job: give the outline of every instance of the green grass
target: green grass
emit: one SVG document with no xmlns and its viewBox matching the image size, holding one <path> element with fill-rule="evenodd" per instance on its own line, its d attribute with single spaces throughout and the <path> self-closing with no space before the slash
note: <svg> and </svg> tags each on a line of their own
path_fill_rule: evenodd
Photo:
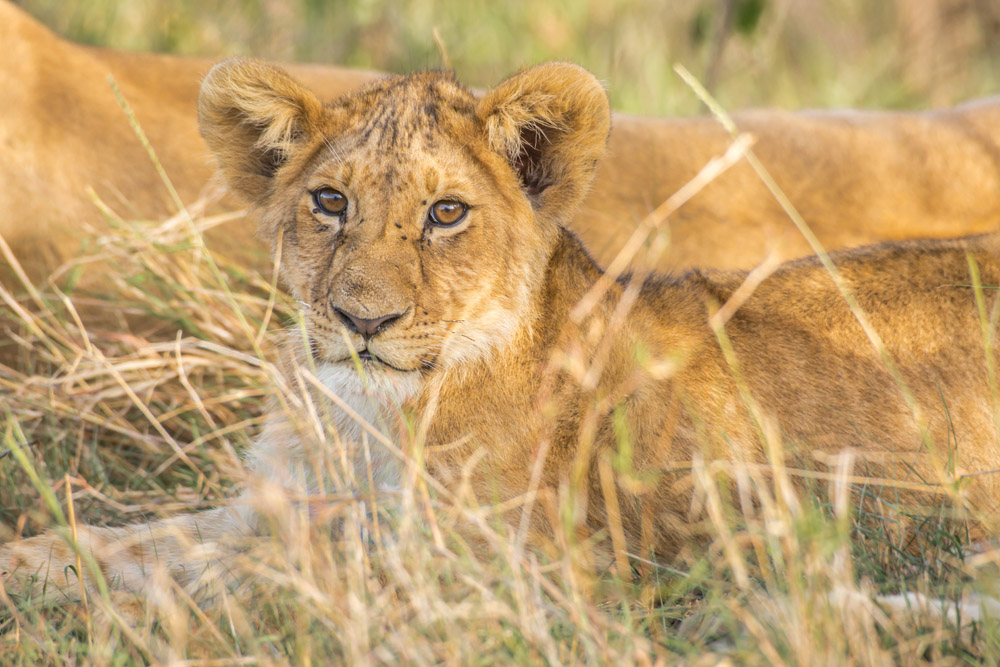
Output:
<svg viewBox="0 0 1000 667">
<path fill-rule="evenodd" d="M 653 115 L 698 113 L 701 107 L 672 70 L 680 62 L 709 85 L 727 109 L 776 105 L 788 108 L 843 106 L 899 108 L 939 105 L 995 93 L 1000 87 L 1000 21 L 989 3 L 964 2 L 964 9 L 942 18 L 931 11 L 937 3 L 896 3 L 901 12 L 893 12 L 893 3 L 862 0 L 823 0 L 809 3 L 784 0 L 732 0 L 736 12 L 726 25 L 721 0 L 556 0 L 501 2 L 450 0 L 343 0 L 335 3 L 318 0 L 192 0 L 117 2 L 113 0 L 23 0 L 23 5 L 61 33 L 82 42 L 128 49 L 163 51 L 217 57 L 242 54 L 276 59 L 323 62 L 402 72 L 443 65 L 434 30 L 462 82 L 487 87 L 524 65 L 557 58 L 581 63 L 606 83 L 616 109 Z"/>
<path fill-rule="evenodd" d="M 59 604 L 16 599 L 0 603 L 0 663 L 14 664 L 85 662 L 120 664 L 190 661 L 194 664 L 467 663 L 601 663 L 876 664 L 936 661 L 1000 663 L 1000 635 L 993 620 L 954 623 L 940 615 L 895 611 L 877 603 L 877 594 L 919 591 L 955 604 L 965 595 L 998 588 L 992 552 L 968 556 L 962 524 L 946 519 L 948 507 L 912 518 L 923 539 L 918 547 L 905 542 L 896 520 L 886 519 L 892 496 L 839 475 L 806 483 L 783 471 L 715 462 L 694 475 L 696 492 L 715 508 L 699 528 L 705 537 L 669 564 L 633 560 L 629 572 L 593 567 L 590 545 L 577 543 L 571 525 L 538 549 L 519 549 L 515 534 L 488 511 L 438 491 L 418 473 L 396 498 L 372 497 L 329 483 L 319 520 L 306 520 L 293 503 L 275 503 L 270 536 L 242 546 L 231 558 L 238 585 L 211 583 L 192 596 L 162 581 L 155 599 L 123 595 Z M 66 301 L 52 285 L 40 285 L 41 304 L 19 290 L 16 299 L 34 313 L 26 318 L 0 307 L 14 335 L 0 349 L 0 447 L 33 443 L 23 459 L 0 458 L 0 542 L 59 525 L 46 496 L 67 512 L 67 481 L 78 521 L 117 524 L 226 501 L 245 477 L 239 458 L 262 419 L 266 400 L 280 395 L 271 361 L 281 328 L 294 326 L 295 306 L 263 277 L 204 254 L 198 235 L 181 224 L 121 224 L 116 242 L 100 249 L 100 261 L 121 277 L 97 293 L 73 290 Z M 718 36 L 714 3 L 641 0 L 616 4 L 568 2 L 518 4 L 346 2 L 247 3 L 196 2 L 67 4 L 36 0 L 23 3 L 73 39 L 122 47 L 220 55 L 236 53 L 367 66 L 396 71 L 441 64 L 434 28 L 461 77 L 483 86 L 529 62 L 561 57 L 581 62 L 607 81 L 617 107 L 647 113 L 695 112 L 700 103 L 671 70 L 677 61 L 705 77 Z M 962 75 L 922 81 L 900 56 L 898 18 L 883 4 L 837 0 L 813 16 L 779 2 L 765 2 L 756 20 L 752 2 L 742 2 L 718 64 L 714 90 L 724 106 L 807 105 L 925 106 L 994 91 L 999 78 L 987 38 L 971 39 Z M 67 303 L 106 307 L 120 325 L 81 332 Z M 177 336 L 130 334 L 129 322 L 140 317 Z M 341 473 L 336 451 L 326 451 L 318 467 Z M 751 490 L 758 501 L 745 506 L 731 490 Z M 138 609 L 134 626 L 114 614 Z M 477 547 L 469 543 L 468 525 L 474 524 Z"/>
</svg>

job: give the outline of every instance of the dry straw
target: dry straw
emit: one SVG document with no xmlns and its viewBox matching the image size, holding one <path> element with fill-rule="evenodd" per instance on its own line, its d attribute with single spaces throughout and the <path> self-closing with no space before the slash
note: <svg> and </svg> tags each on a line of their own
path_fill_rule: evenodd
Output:
<svg viewBox="0 0 1000 667">
<path fill-rule="evenodd" d="M 500 518 L 510 507 L 481 506 L 462 483 L 445 489 L 419 466 L 423 424 L 410 421 L 404 441 L 393 441 L 380 424 L 364 424 L 361 443 L 343 442 L 328 416 L 328 403 L 349 409 L 304 366 L 298 388 L 276 371 L 274 342 L 301 339 L 296 304 L 275 289 L 274 280 L 231 264 L 205 246 L 201 233 L 233 216 L 204 216 L 180 204 L 178 216 L 154 223 L 128 222 L 98 201 L 116 231 L 94 242 L 97 252 L 77 259 L 59 275 L 78 277 L 72 291 L 30 283 L 1 238 L 0 251 L 22 279 L 18 288 L 0 286 L 8 345 L 1 350 L 2 442 L 14 455 L 0 461 L 1 541 L 62 525 L 73 544 L 78 523 L 128 522 L 225 503 L 237 486 L 262 483 L 245 472 L 239 455 L 266 418 L 269 404 L 323 441 L 304 473 L 322 481 L 322 494 L 302 495 L 267 489 L 263 537 L 221 545 L 192 544 L 205 552 L 214 573 L 190 592 L 155 570 L 147 593 L 135 597 L 103 589 L 82 605 L 42 603 L 2 595 L 0 661 L 12 663 L 79 661 L 196 664 L 462 663 L 483 662 L 694 663 L 865 664 L 963 658 L 1000 659 L 993 621 L 963 617 L 975 607 L 958 604 L 975 583 L 986 586 L 995 557 L 988 549 L 970 560 L 945 521 L 924 528 L 940 534 L 940 550 L 915 556 L 898 547 L 893 526 L 869 518 L 859 522 L 858 492 L 882 482 L 861 476 L 850 451 L 830 458 L 828 474 L 786 466 L 778 431 L 744 394 L 769 457 L 765 464 L 697 460 L 690 473 L 694 501 L 703 509 L 705 540 L 669 566 L 627 551 L 612 485 L 643 483 L 604 461 L 597 462 L 610 515 L 608 536 L 616 555 L 609 570 L 595 570 L 590 543 L 577 539 L 575 488 L 589 463 L 590 426 L 611 407 L 595 401 L 582 420 L 581 452 L 567 487 L 546 495 L 537 486 L 547 443 L 541 442 L 529 492 L 517 502 L 525 513 L 544 511 L 556 529 L 552 544 L 528 546 L 526 521 L 510 526 Z M 751 138 L 738 134 L 729 150 L 647 218 L 611 268 L 612 279 L 631 266 L 650 266 L 670 240 L 664 224 L 677 207 L 737 160 L 752 159 Z M 360 447 L 370 463 L 375 442 L 403 460 L 410 474 L 396 493 L 375 492 L 370 469 L 356 477 L 352 448 Z M 766 261 L 713 317 L 713 326 L 725 350 L 725 323 L 774 267 Z M 551 365 L 570 372 L 584 386 L 596 386 L 604 358 L 579 358 L 570 351 Z M 636 294 L 628 288 L 603 336 L 613 337 Z M 580 321 L 608 284 L 600 282 L 572 313 Z M 668 378 L 674 369 L 666 362 L 650 372 Z M 881 591 L 903 594 L 879 605 Z M 90 567 L 82 551 L 76 568 Z"/>
</svg>

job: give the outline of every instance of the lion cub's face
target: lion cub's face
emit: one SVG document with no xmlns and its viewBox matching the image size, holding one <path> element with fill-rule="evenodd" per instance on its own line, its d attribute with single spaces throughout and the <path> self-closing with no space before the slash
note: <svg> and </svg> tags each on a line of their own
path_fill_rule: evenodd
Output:
<svg viewBox="0 0 1000 667">
<path fill-rule="evenodd" d="M 545 262 L 539 251 L 548 245 L 512 172 L 499 159 L 491 158 L 476 139 L 473 99 L 451 80 L 438 74 L 389 81 L 328 111 L 326 138 L 310 163 L 284 187 L 282 208 L 295 211 L 286 228 L 282 262 L 285 279 L 298 299 L 309 305 L 306 312 L 315 352 L 326 361 L 350 361 L 352 353 L 377 359 L 393 369 L 410 371 L 463 361 L 488 351 L 512 336 L 529 304 L 527 291 Z"/>
<path fill-rule="evenodd" d="M 582 198 L 607 135 L 609 114 L 603 90 L 590 74 L 572 65 L 546 65 L 516 75 L 479 100 L 447 74 L 427 73 L 388 79 L 326 107 L 279 70 L 252 62 L 232 61 L 216 66 L 204 83 L 199 109 L 203 132 L 232 188 L 261 209 L 262 232 L 281 253 L 281 275 L 295 297 L 304 304 L 313 352 L 322 361 L 352 365 L 356 355 L 373 371 L 411 373 L 459 365 L 484 356 L 531 327 L 534 298 L 540 290 L 558 227 Z"/>
</svg>

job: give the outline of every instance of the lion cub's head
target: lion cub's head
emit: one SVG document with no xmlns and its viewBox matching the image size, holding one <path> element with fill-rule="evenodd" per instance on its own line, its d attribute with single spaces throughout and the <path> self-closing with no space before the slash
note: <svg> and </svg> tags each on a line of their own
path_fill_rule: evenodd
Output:
<svg viewBox="0 0 1000 667">
<path fill-rule="evenodd" d="M 605 92 L 593 76 L 573 64 L 549 64 L 521 71 L 479 99 L 447 73 L 431 72 L 383 80 L 327 106 L 280 70 L 253 61 L 235 60 L 216 65 L 204 82 L 198 106 L 202 131 L 231 189 L 259 209 L 263 236 L 281 252 L 281 275 L 295 297 L 305 304 L 314 353 L 321 361 L 350 363 L 355 352 L 373 369 L 385 367 L 407 372 L 458 365 L 483 356 L 530 326 L 534 296 L 539 293 L 559 227 L 581 201 L 606 142 L 610 116 Z"/>
</svg>

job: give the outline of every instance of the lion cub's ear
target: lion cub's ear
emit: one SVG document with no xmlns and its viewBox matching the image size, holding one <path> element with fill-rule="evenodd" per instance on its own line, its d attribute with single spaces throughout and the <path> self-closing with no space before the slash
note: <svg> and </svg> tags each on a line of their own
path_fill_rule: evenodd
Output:
<svg viewBox="0 0 1000 667">
<path fill-rule="evenodd" d="M 538 216 L 557 222 L 566 220 L 583 198 L 591 181 L 597 161 L 604 152 L 610 128 L 610 111 L 607 96 L 599 81 L 585 69 L 569 63 L 549 63 L 522 70 L 487 93 L 477 106 L 477 115 L 483 123 L 490 146 L 506 158 L 520 178 L 523 188 Z"/>
<path fill-rule="evenodd" d="M 274 175 L 297 147 L 307 142 L 317 130 L 317 125 L 322 115 L 322 103 L 281 69 L 252 60 L 231 59 L 214 66 L 202 83 L 198 104 L 199 123 L 202 134 L 218 161 L 219 167 L 230 189 L 251 204 L 262 204 L 271 193 Z"/>
</svg>

